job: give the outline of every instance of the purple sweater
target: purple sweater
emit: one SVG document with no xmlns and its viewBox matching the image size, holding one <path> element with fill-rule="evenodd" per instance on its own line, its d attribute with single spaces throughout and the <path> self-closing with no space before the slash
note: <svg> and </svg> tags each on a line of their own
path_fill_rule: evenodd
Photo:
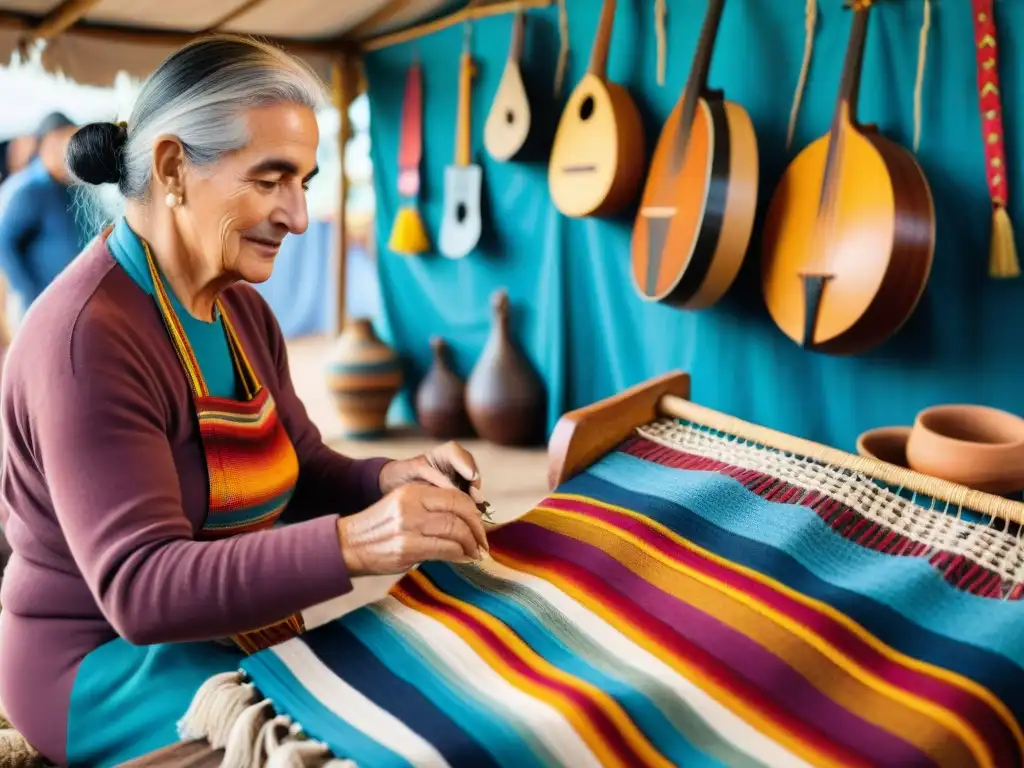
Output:
<svg viewBox="0 0 1024 768">
<path fill-rule="evenodd" d="M 211 542 L 193 540 L 208 510 L 207 476 L 188 385 L 155 303 L 114 260 L 100 240 L 72 263 L 28 313 L 7 356 L 0 395 L 6 452 L 0 499 L 0 519 L 13 550 L 0 593 L 0 698 L 11 721 L 36 748 L 56 762 L 64 762 L 69 697 L 79 662 L 93 649 L 119 635 L 134 644 L 215 639 L 271 622 L 351 590 L 336 531 L 336 517 L 363 509 L 380 497 L 378 475 L 386 459 L 352 460 L 327 448 L 292 387 L 282 333 L 268 306 L 251 286 L 237 283 L 222 296 L 256 372 L 270 390 L 299 457 L 300 480 L 285 517 L 292 525 Z"/>
</svg>

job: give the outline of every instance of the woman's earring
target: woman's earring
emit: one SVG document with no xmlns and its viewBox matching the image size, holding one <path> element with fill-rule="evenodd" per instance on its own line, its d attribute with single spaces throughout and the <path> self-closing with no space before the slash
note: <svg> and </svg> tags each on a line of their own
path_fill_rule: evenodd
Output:
<svg viewBox="0 0 1024 768">
<path fill-rule="evenodd" d="M 182 200 L 181 196 L 177 195 L 172 192 L 168 192 L 165 198 L 165 202 L 168 207 L 173 209 L 174 208 L 181 204 Z"/>
</svg>

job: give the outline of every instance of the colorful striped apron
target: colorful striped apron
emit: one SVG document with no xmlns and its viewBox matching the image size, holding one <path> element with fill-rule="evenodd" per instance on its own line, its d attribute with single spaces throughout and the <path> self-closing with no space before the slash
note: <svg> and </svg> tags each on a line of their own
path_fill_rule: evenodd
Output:
<svg viewBox="0 0 1024 768">
<path fill-rule="evenodd" d="M 209 511 L 198 537 L 206 540 L 226 538 L 239 534 L 269 528 L 276 523 L 294 492 L 299 470 L 297 455 L 285 429 L 278 417 L 273 397 L 261 383 L 248 358 L 222 302 L 217 299 L 216 310 L 222 318 L 236 372 L 241 382 L 245 400 L 237 400 L 214 396 L 209 393 L 193 350 L 170 300 L 147 243 L 142 242 L 155 291 L 155 298 L 171 339 L 190 385 L 209 476 Z M 238 634 L 231 638 L 243 651 L 250 654 L 293 637 L 304 631 L 302 615 L 298 613 L 274 623 Z"/>
</svg>

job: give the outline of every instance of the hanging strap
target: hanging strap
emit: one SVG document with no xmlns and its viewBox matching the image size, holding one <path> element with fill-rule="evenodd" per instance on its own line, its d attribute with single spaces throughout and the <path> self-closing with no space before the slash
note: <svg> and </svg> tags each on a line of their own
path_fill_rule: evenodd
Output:
<svg viewBox="0 0 1024 768">
<path fill-rule="evenodd" d="M 804 52 L 800 71 L 792 105 L 787 133 L 786 148 L 788 149 L 791 145 L 802 99 L 813 51 L 814 34 L 817 16 L 817 0 L 806 0 L 805 11 L 805 37 Z"/>
<path fill-rule="evenodd" d="M 155 298 L 177 355 L 188 380 L 195 398 L 209 397 L 209 392 L 193 350 L 165 288 L 148 243 L 140 238 L 146 256 L 149 272 L 153 282 Z M 247 399 L 251 399 L 262 387 L 247 357 L 220 298 L 215 301 L 216 310 L 221 316 L 228 340 L 228 345 L 236 370 L 241 380 Z"/>
</svg>

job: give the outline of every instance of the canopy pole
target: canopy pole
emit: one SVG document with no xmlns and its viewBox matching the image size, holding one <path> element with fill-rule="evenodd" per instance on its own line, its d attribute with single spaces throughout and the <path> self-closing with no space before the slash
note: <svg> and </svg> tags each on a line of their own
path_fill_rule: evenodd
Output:
<svg viewBox="0 0 1024 768">
<path fill-rule="evenodd" d="M 439 19 L 402 30 L 354 42 L 362 51 L 373 51 L 408 42 L 459 24 L 488 17 L 551 6 L 556 0 L 503 0 L 483 5 L 470 5 Z"/>
<path fill-rule="evenodd" d="M 349 191 L 349 185 L 347 176 L 346 147 L 352 131 L 349 110 L 352 102 L 356 96 L 357 79 L 355 58 L 351 54 L 343 53 L 336 56 L 332 64 L 332 93 L 334 103 L 339 112 L 339 123 L 337 139 L 339 156 L 339 191 L 336 236 L 336 255 L 337 295 L 335 333 L 340 334 L 344 329 L 346 322 L 347 261 L 349 241 L 346 214 Z"/>
</svg>

